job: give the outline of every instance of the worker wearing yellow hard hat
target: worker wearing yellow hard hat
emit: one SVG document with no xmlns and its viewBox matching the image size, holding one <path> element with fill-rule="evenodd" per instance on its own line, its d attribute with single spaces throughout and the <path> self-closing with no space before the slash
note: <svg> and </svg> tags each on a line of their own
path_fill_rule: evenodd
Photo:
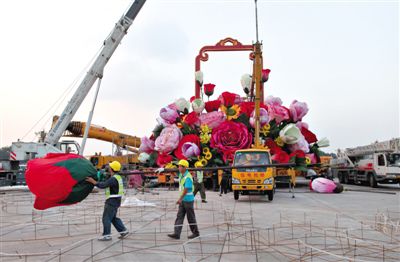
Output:
<svg viewBox="0 0 400 262">
<path fill-rule="evenodd" d="M 175 239 L 180 239 L 183 223 L 186 213 L 187 215 L 187 219 L 191 229 L 192 235 L 188 236 L 189 239 L 195 238 L 199 236 L 199 232 L 194 211 L 193 179 L 192 176 L 187 169 L 189 166 L 189 161 L 182 159 L 178 162 L 179 176 L 179 186 L 180 196 L 176 203 L 179 207 L 176 219 L 175 221 L 174 232 L 173 234 L 168 234 L 169 237 Z"/>
<path fill-rule="evenodd" d="M 202 203 L 207 203 L 206 199 L 205 188 L 203 179 L 204 175 L 202 170 L 197 170 L 199 171 L 195 171 L 194 186 L 194 191 L 193 193 L 195 198 L 197 192 L 200 192 L 201 200 L 202 198 Z M 197 161 L 196 163 L 195 161 L 195 167 L 201 168 L 203 165 L 201 161 Z"/>
<path fill-rule="evenodd" d="M 121 219 L 116 216 L 119 208 L 121 204 L 121 200 L 124 193 L 123 180 L 121 176 L 118 172 L 121 170 L 121 165 L 119 161 L 114 161 L 108 164 L 111 177 L 103 182 L 98 182 L 91 177 L 87 177 L 86 181 L 93 184 L 99 188 L 105 189 L 106 198 L 102 220 L 103 224 L 103 232 L 102 236 L 97 240 L 102 241 L 107 241 L 112 240 L 111 233 L 111 224 L 115 225 L 114 226 L 120 234 L 120 238 L 122 238 L 129 234 L 129 232 L 123 223 Z"/>
</svg>

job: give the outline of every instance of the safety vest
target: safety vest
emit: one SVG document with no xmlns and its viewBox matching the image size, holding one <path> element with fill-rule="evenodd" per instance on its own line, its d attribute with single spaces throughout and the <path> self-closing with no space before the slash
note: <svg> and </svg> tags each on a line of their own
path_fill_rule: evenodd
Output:
<svg viewBox="0 0 400 262">
<path fill-rule="evenodd" d="M 105 191 L 106 195 L 106 199 L 110 198 L 121 197 L 124 195 L 124 190 L 122 177 L 118 174 L 114 174 L 113 177 L 117 179 L 119 187 L 118 192 L 119 193 L 110 195 L 110 187 L 107 187 Z"/>
<path fill-rule="evenodd" d="M 179 191 L 183 191 L 184 190 L 184 186 L 186 181 L 186 179 L 190 179 L 192 182 L 192 190 L 191 192 L 187 192 L 186 196 L 187 195 L 189 195 L 193 194 L 194 188 L 193 182 L 193 178 L 191 174 L 189 173 L 191 172 L 185 171 L 188 173 L 184 176 L 180 174 L 179 177 L 180 178 L 179 183 Z"/>
</svg>

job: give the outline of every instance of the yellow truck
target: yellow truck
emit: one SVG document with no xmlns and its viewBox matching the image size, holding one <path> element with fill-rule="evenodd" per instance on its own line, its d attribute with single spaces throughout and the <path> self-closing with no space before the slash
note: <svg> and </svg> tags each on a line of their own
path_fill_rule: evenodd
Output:
<svg viewBox="0 0 400 262">
<path fill-rule="evenodd" d="M 237 150 L 235 153 L 233 165 L 235 167 L 241 167 L 236 169 L 232 169 L 232 189 L 234 193 L 234 199 L 238 201 L 240 193 L 246 195 L 246 194 L 255 193 L 263 195 L 268 195 L 268 200 L 272 201 L 274 196 L 275 182 L 274 177 L 276 173 L 276 169 L 273 167 L 253 167 L 251 166 L 263 165 L 267 165 L 271 164 L 271 159 L 269 150 L 265 149 L 245 149 L 241 150 Z"/>
</svg>

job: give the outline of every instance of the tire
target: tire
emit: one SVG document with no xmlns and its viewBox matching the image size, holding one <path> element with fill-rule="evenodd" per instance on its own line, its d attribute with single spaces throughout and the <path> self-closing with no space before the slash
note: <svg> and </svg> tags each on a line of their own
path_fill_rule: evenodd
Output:
<svg viewBox="0 0 400 262">
<path fill-rule="evenodd" d="M 342 174 L 343 176 L 343 183 L 346 184 L 351 184 L 349 178 L 348 174 L 344 174 L 346 173 Z"/>
<path fill-rule="evenodd" d="M 271 191 L 267 191 L 268 199 L 270 201 L 272 201 L 274 197 L 274 190 L 269 190 Z"/>
<path fill-rule="evenodd" d="M 373 174 L 369 174 L 368 178 L 370 187 L 376 188 L 377 186 L 377 182 L 374 175 Z"/>
<path fill-rule="evenodd" d="M 238 200 L 239 198 L 239 191 L 235 190 L 234 193 L 234 200 Z"/>
</svg>

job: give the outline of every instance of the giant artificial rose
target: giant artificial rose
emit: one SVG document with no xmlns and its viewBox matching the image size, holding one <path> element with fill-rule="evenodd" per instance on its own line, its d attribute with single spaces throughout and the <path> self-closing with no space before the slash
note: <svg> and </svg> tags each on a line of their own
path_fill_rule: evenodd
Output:
<svg viewBox="0 0 400 262">
<path fill-rule="evenodd" d="M 213 100 L 211 101 L 205 102 L 205 108 L 207 112 L 218 111 L 219 108 L 221 104 L 221 101 L 219 100 Z"/>
<path fill-rule="evenodd" d="M 167 123 L 172 124 L 176 122 L 176 120 L 179 116 L 178 112 L 174 109 L 169 107 L 165 107 L 161 109 L 159 115 L 160 113 L 160 117 L 167 122 Z"/>
<path fill-rule="evenodd" d="M 309 144 L 313 143 L 317 141 L 317 138 L 315 134 L 310 131 L 306 128 L 302 127 L 304 128 L 301 128 L 301 132 L 305 139 Z"/>
<path fill-rule="evenodd" d="M 271 157 L 272 160 L 278 163 L 285 164 L 283 163 L 288 163 L 290 159 L 289 155 L 284 151 L 282 150 L 275 154 Z"/>
<path fill-rule="evenodd" d="M 254 106 L 255 108 L 254 102 L 243 102 L 240 104 L 241 112 L 242 113 L 243 113 L 248 117 L 250 117 L 253 111 L 254 111 Z"/>
<path fill-rule="evenodd" d="M 156 163 L 159 167 L 163 167 L 167 164 L 171 162 L 173 160 L 173 156 L 169 154 L 165 153 L 159 153 L 157 157 Z"/>
<path fill-rule="evenodd" d="M 179 128 L 175 125 L 171 125 L 164 128 L 163 129 L 160 134 L 157 138 L 155 142 L 155 150 L 160 152 L 163 153 L 169 153 L 173 151 L 178 145 L 179 142 L 182 137 L 182 133 Z"/>
<path fill-rule="evenodd" d="M 194 144 L 198 146 L 199 149 L 200 147 L 200 138 L 196 135 L 192 134 L 188 134 L 188 135 L 183 136 L 178 145 L 175 151 L 174 150 L 174 155 L 179 159 L 187 159 L 187 158 L 183 153 L 182 148 L 185 143 L 189 142 Z"/>
<path fill-rule="evenodd" d="M 237 98 L 236 98 L 238 95 L 234 93 L 227 92 L 223 92 L 219 98 L 223 104 L 224 106 L 229 107 L 235 104 Z"/>
<path fill-rule="evenodd" d="M 204 84 L 204 90 L 205 94 L 209 97 L 209 96 L 213 95 L 215 86 L 215 84 L 207 83 L 209 84 Z"/>
<path fill-rule="evenodd" d="M 268 109 L 268 113 L 270 118 L 270 121 L 275 120 L 276 123 L 278 124 L 284 120 L 288 120 L 290 118 L 288 109 L 286 107 L 274 104 L 269 104 L 267 105 Z"/>
<path fill-rule="evenodd" d="M 260 108 L 260 120 L 259 118 L 260 123 L 260 127 L 264 126 L 264 125 L 268 124 L 269 120 L 269 118 L 267 110 L 263 108 Z M 250 124 L 254 129 L 255 127 L 255 110 L 254 110 L 251 115 L 250 119 L 249 120 Z"/>
<path fill-rule="evenodd" d="M 271 70 L 269 69 L 262 69 L 262 82 L 267 82 L 269 78 L 269 75 Z"/>
<path fill-rule="evenodd" d="M 265 100 L 265 104 L 268 105 L 282 105 L 282 100 L 278 97 L 268 96 Z"/>
<path fill-rule="evenodd" d="M 182 153 L 186 158 L 195 157 L 199 156 L 200 155 L 200 151 L 199 146 L 194 143 L 190 142 L 187 142 L 182 145 Z"/>
<path fill-rule="evenodd" d="M 275 154 L 281 151 L 282 151 L 281 147 L 279 147 L 273 139 L 269 138 L 265 141 L 265 146 L 267 146 L 270 151 L 271 154 Z"/>
<path fill-rule="evenodd" d="M 139 152 L 143 152 L 148 153 L 150 154 L 154 149 L 155 143 L 154 141 L 145 136 L 141 138 L 141 143 L 139 148 Z"/>
<path fill-rule="evenodd" d="M 245 125 L 239 122 L 225 121 L 218 126 L 212 130 L 212 133 L 210 143 L 210 147 L 217 149 L 217 151 L 223 154 L 224 161 L 231 160 L 233 159 L 233 155 L 236 150 L 249 148 L 252 143 L 252 134 L 250 133 Z"/>
<path fill-rule="evenodd" d="M 202 114 L 199 116 L 200 124 L 201 125 L 205 124 L 206 125 L 210 128 L 212 129 L 218 126 L 225 121 L 226 117 L 224 113 L 220 111 L 213 111 L 213 112 Z"/>
<path fill-rule="evenodd" d="M 199 125 L 199 119 L 197 113 L 193 111 L 194 112 L 192 112 L 188 114 L 184 117 L 184 122 L 190 126 L 193 127 L 195 125 Z"/>
<path fill-rule="evenodd" d="M 301 121 L 302 119 L 307 113 L 309 109 L 306 103 L 300 102 L 296 100 L 294 100 L 291 104 L 289 108 L 289 109 L 291 116 L 291 117 L 294 122 Z"/>
</svg>

